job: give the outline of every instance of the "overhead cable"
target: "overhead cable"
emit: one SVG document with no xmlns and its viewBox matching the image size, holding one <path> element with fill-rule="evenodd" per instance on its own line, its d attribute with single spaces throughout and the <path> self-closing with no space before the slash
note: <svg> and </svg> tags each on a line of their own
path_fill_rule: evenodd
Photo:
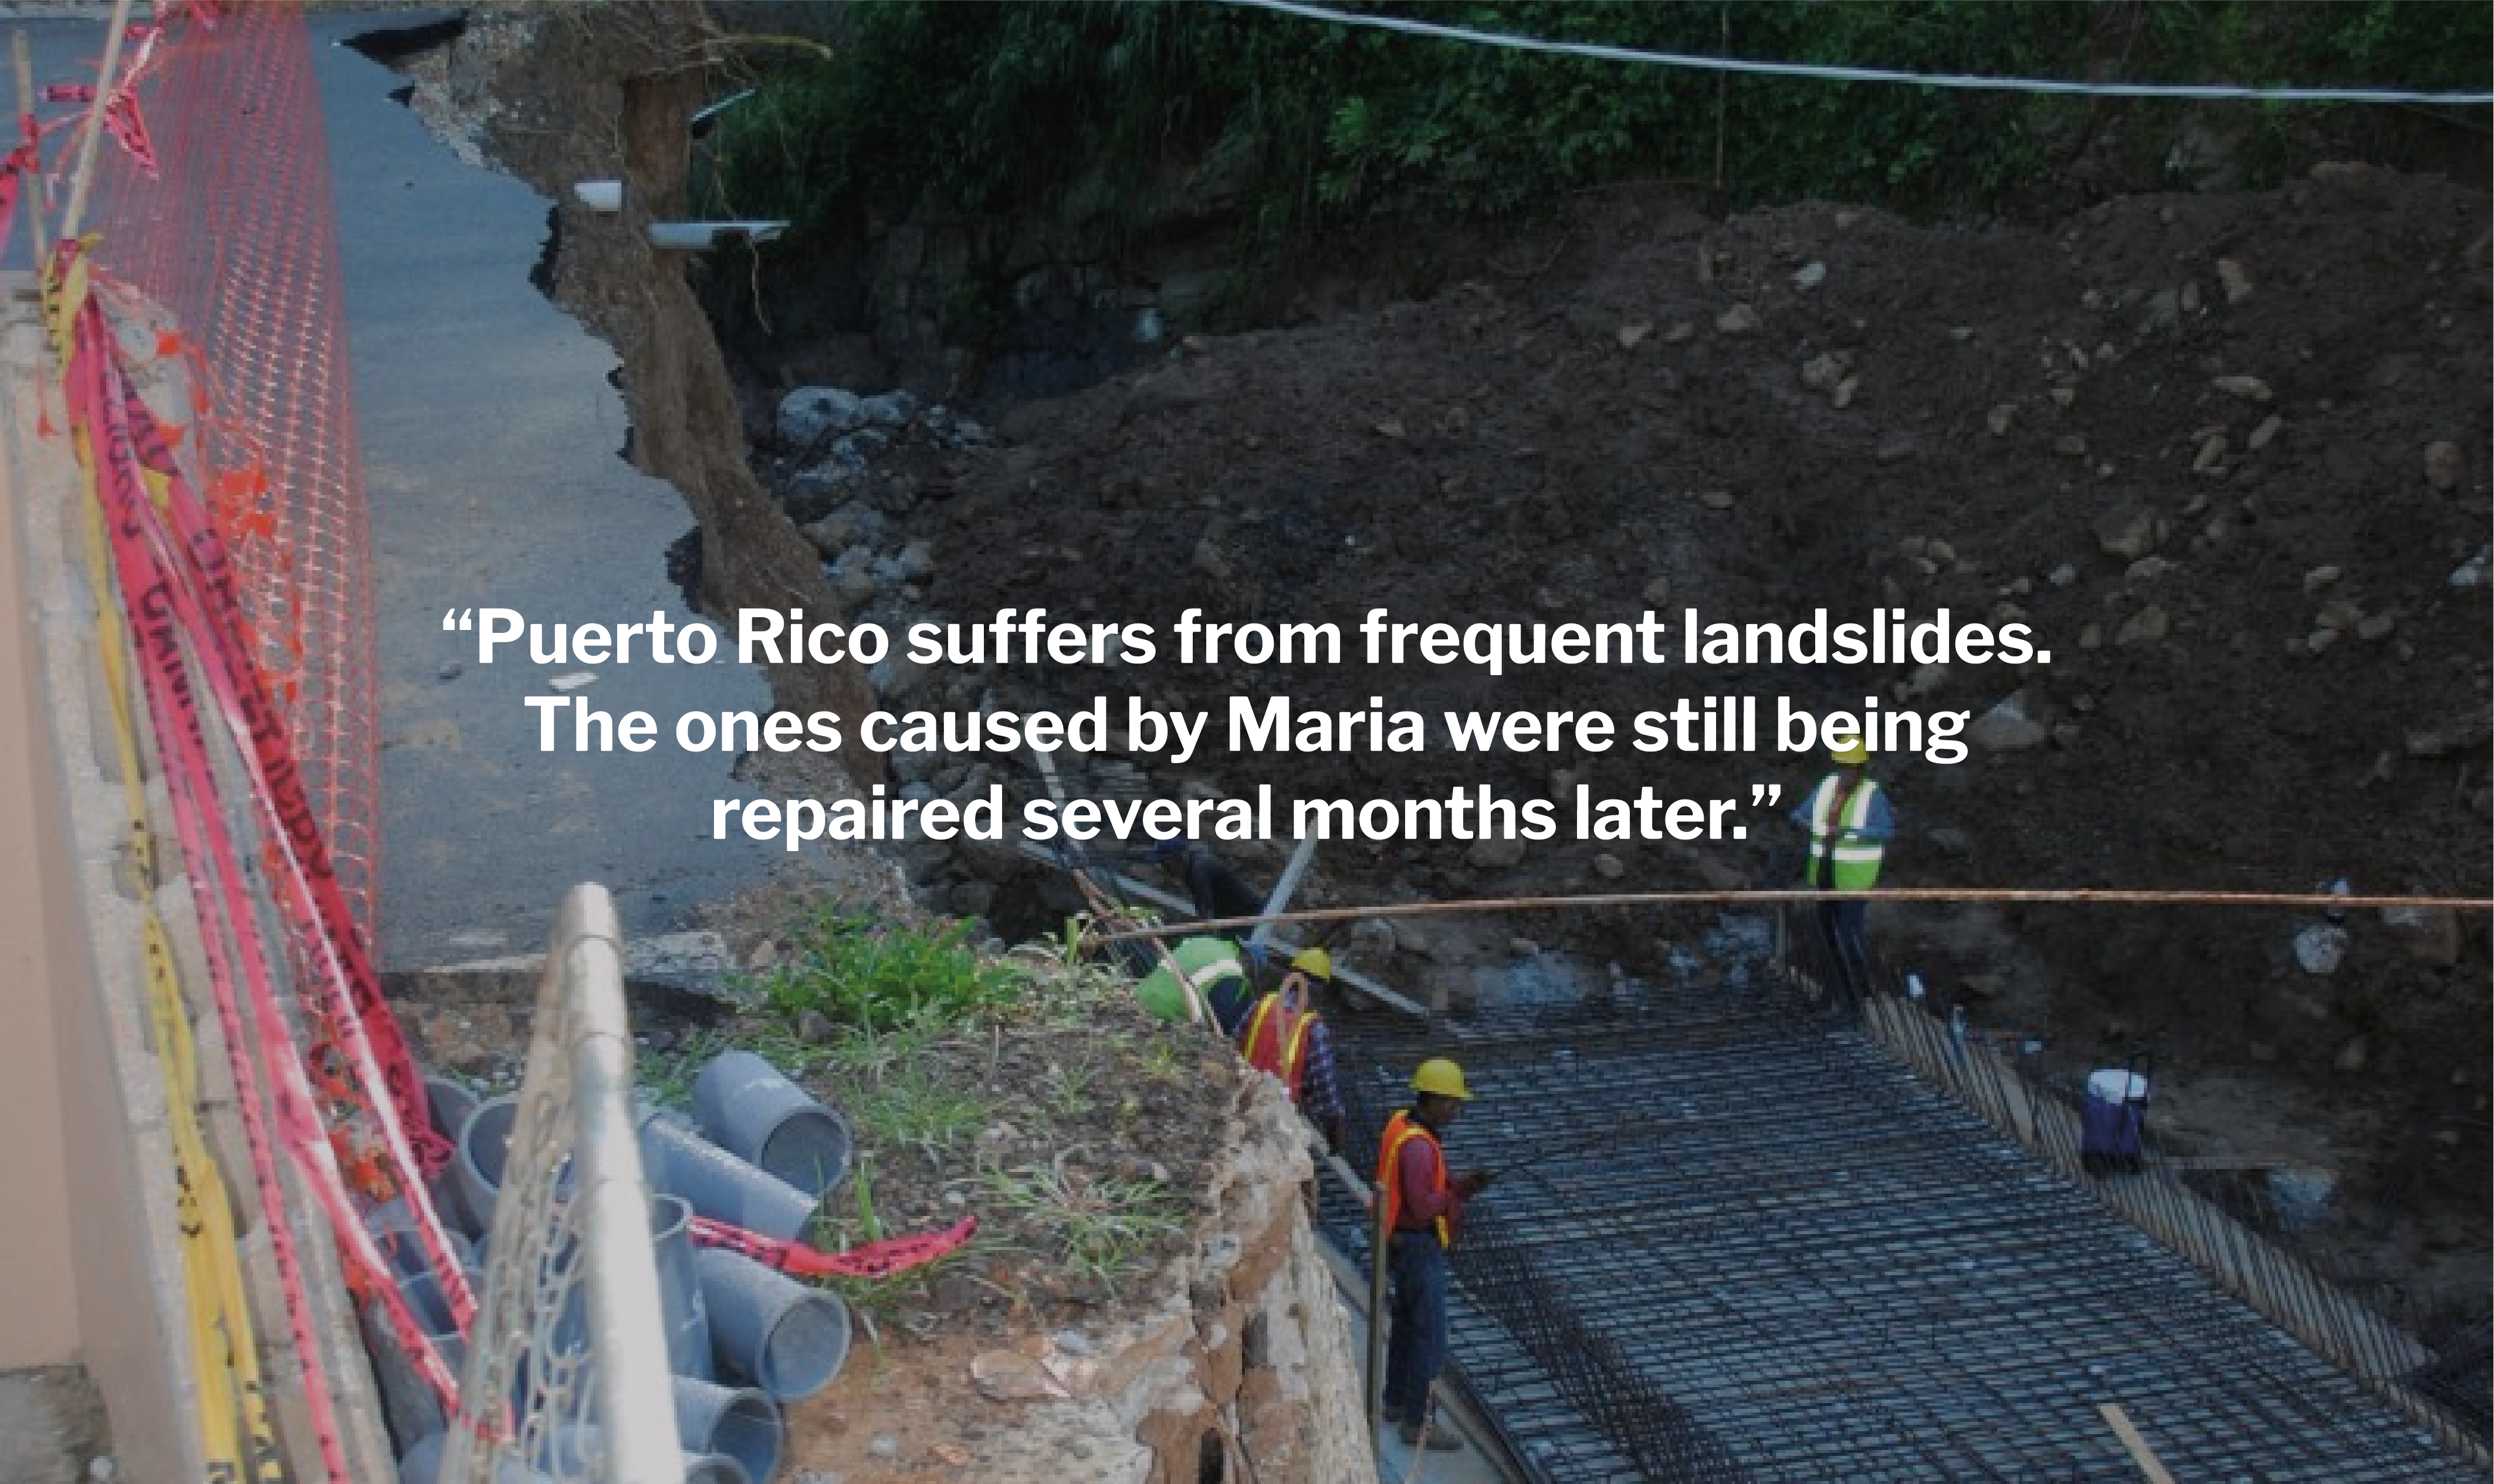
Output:
<svg viewBox="0 0 2494 1484">
<path fill-rule="evenodd" d="M 2061 79 L 1913 73 L 1893 70 L 1705 56 L 1515 35 L 1389 15 L 1350 13 L 1290 0 L 1223 0 L 1228 4 L 1327 22 L 1518 50 L 1716 72 L 1843 81 L 1886 82 L 1971 91 L 2190 100 L 2483 106 L 2494 103 L 2494 92 L 2443 93 L 2369 88 L 2248 87 L 2226 84 L 2175 84 L 2074 81 Z"/>
</svg>

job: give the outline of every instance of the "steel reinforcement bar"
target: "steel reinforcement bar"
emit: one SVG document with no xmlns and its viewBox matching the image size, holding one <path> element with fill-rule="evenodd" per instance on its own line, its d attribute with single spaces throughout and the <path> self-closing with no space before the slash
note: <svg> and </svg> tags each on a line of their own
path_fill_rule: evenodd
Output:
<svg viewBox="0 0 2494 1484">
<path fill-rule="evenodd" d="M 2053 1154 L 2076 1139 L 2059 1105 L 2030 1093 L 2024 1128 L 2048 1131 L 2037 1148 L 1957 1091 L 1966 1074 L 1939 1085 L 1863 1031 L 1872 1020 L 1948 1065 L 1977 1065 L 1971 1046 L 1936 1021 L 1904 1032 L 1847 994 L 1822 992 L 1805 945 L 1788 980 L 1759 973 L 1746 990 L 1636 986 L 1581 1004 L 1495 1010 L 1466 1022 L 1463 1055 L 1479 1096 L 1451 1138 L 1455 1164 L 1522 1167 L 1481 1200 L 1456 1252 L 1455 1365 L 1520 1458 L 1552 1484 L 1635 1478 L 1942 1480 L 2136 1477 L 2136 1464 L 2098 1408 L 2117 1403 L 2178 1477 L 2372 1480 L 2479 1477 L 2465 1432 L 2399 1379 L 2428 1358 L 2420 1347 L 2213 1208 L 2195 1215 L 2189 1259 L 2147 1236 L 2113 1187 L 2181 1186 L 2162 1173 L 2092 1179 Z M 1367 1018 L 1343 1027 L 1354 1125 L 1374 1133 L 1414 1062 L 1445 1043 L 1443 1029 Z M 2296 1339 L 2208 1276 L 2210 1251 L 2274 1279 L 2332 1343 Z M 1550 1154 L 1554 1142 L 1607 1130 L 1600 1145 Z M 1332 1209 L 1337 1239 L 1357 1246 L 1356 1222 Z"/>
</svg>

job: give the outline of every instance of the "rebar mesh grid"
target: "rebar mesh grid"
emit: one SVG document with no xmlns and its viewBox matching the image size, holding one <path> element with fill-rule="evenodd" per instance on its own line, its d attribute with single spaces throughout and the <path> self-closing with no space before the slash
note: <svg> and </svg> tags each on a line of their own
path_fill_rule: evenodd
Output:
<svg viewBox="0 0 2494 1484">
<path fill-rule="evenodd" d="M 1355 1018 L 1340 1027 L 1353 1127 L 1372 1138 L 1422 1055 L 1457 1054 L 1478 1096 L 1448 1139 L 1454 1166 L 1501 1167 L 1542 1155 L 1484 1196 L 1454 1253 L 1454 1365 L 1521 1459 L 1550 1484 L 1638 1479 L 2129 1480 L 2140 1471 L 2097 1408 L 2118 1403 L 2177 1478 L 2353 1481 L 2481 1478 L 2420 1426 L 2236 1299 L 1958 1100 L 1913 1075 L 1859 1030 L 1849 1004 L 1798 1000 L 1759 977 L 1750 989 L 1632 987 L 1604 1001 L 1499 1010 L 1454 1028 Z M 1328 1212 L 1338 1241 L 1358 1248 L 1357 1221 L 1340 1197 Z M 1576 1153 L 1547 1151 L 1608 1129 L 1617 1136 Z"/>
</svg>

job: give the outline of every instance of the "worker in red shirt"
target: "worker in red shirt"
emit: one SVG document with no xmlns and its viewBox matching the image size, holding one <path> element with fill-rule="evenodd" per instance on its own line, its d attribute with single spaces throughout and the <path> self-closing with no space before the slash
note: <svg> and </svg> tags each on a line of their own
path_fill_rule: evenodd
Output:
<svg viewBox="0 0 2494 1484">
<path fill-rule="evenodd" d="M 1490 1172 L 1476 1169 L 1450 1178 L 1441 1141 L 1471 1096 L 1460 1068 L 1448 1059 L 1424 1060 L 1413 1076 L 1414 1105 L 1391 1115 L 1383 1135 L 1375 1187 L 1384 1205 L 1381 1227 L 1386 1233 L 1392 1285 L 1391 1324 L 1383 1395 L 1385 1416 L 1400 1419 L 1400 1436 L 1407 1444 L 1446 1452 L 1461 1447 L 1453 1437 L 1426 1432 L 1434 1383 L 1446 1359 L 1447 1251 L 1459 1230 L 1465 1202 L 1490 1185 Z"/>
</svg>

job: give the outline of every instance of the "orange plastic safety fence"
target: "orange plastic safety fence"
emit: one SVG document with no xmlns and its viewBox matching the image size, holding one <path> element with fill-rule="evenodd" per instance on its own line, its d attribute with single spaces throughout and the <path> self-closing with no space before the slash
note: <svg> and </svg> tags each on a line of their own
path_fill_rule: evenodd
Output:
<svg viewBox="0 0 2494 1484">
<path fill-rule="evenodd" d="M 133 149 L 127 122 L 116 127 L 102 150 L 86 229 L 98 233 L 97 261 L 172 312 L 186 339 L 160 348 L 190 359 L 209 393 L 200 458 L 212 509 L 234 560 L 257 657 L 281 709 L 341 886 L 367 945 L 372 941 L 378 864 L 378 695 L 370 537 L 351 396 L 323 121 L 302 9 L 290 4 L 174 7 L 121 112 L 151 149 Z"/>
</svg>

